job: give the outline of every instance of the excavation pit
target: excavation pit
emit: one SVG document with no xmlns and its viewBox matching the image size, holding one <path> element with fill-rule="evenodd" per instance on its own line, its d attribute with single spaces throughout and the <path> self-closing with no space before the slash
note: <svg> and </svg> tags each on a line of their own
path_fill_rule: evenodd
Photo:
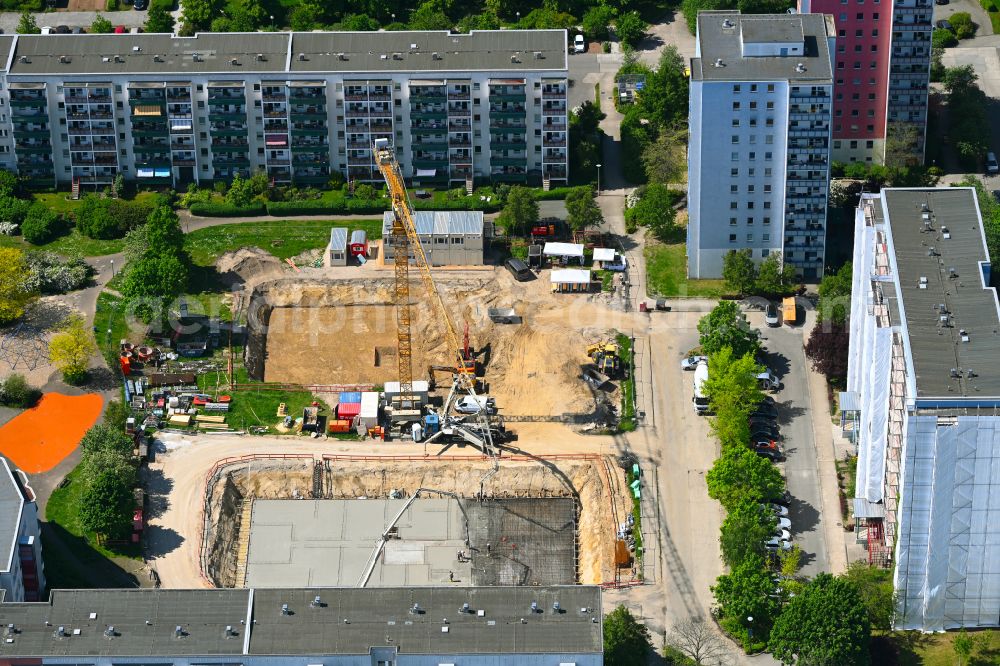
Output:
<svg viewBox="0 0 1000 666">
<path fill-rule="evenodd" d="M 245 572 L 246 587 L 350 587 L 362 584 L 373 587 L 442 585 L 555 585 L 576 583 L 575 501 L 564 498 L 498 499 L 483 501 L 456 498 L 418 499 L 411 501 L 400 499 L 312 500 L 254 500 L 251 512 Z M 377 545 L 386 530 L 391 533 L 380 550 Z"/>
</svg>

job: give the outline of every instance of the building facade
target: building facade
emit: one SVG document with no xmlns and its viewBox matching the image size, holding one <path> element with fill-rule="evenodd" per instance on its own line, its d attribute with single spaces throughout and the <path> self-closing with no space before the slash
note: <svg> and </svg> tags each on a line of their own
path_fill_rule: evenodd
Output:
<svg viewBox="0 0 1000 666">
<path fill-rule="evenodd" d="M 886 158 L 887 136 L 893 136 L 890 146 L 894 152 L 922 163 L 924 156 L 931 54 L 931 44 L 933 4 L 931 0 L 900 0 L 889 3 L 867 3 L 863 0 L 799 0 L 799 11 L 833 15 L 837 28 L 833 116 L 832 159 L 843 163 L 858 162 L 883 164 Z"/>
<path fill-rule="evenodd" d="M 855 514 L 859 542 L 866 544 L 872 565 L 894 566 L 894 584 L 899 597 L 895 627 L 931 631 L 963 627 L 997 626 L 1000 621 L 1000 507 L 995 490 L 1000 482 L 1000 365 L 1000 304 L 991 282 L 991 266 L 974 189 L 973 188 L 887 189 L 863 196 L 856 214 L 847 389 L 840 401 L 853 424 L 858 450 Z"/>
<path fill-rule="evenodd" d="M 413 215 L 415 226 L 428 263 L 433 266 L 450 265 L 482 265 L 484 261 L 485 238 L 492 237 L 492 224 L 485 224 L 482 211 L 416 211 Z M 391 211 L 385 211 L 383 218 L 382 238 L 386 240 L 382 245 L 386 263 L 392 261 L 395 255 L 393 245 L 390 241 L 395 214 Z"/>
<path fill-rule="evenodd" d="M 122 664 L 284 666 L 310 664 L 334 666 L 550 666 L 603 666 L 600 588 L 594 586 L 549 586 L 545 587 L 249 589 L 180 590 L 135 589 L 54 591 L 47 603 L 0 603 L 0 658 L 4 663 L 107 666 Z"/>
<path fill-rule="evenodd" d="M 42 558 L 40 532 L 33 492 L 24 482 L 18 471 L 12 470 L 7 460 L 0 456 L 0 591 L 6 599 L 17 601 L 37 601 L 44 596 L 45 580 Z"/>
<path fill-rule="evenodd" d="M 6 66 L 0 73 L 0 164 L 42 185 L 105 186 L 118 174 L 145 184 L 174 186 L 264 172 L 275 184 L 324 185 L 336 171 L 353 181 L 382 181 L 373 159 L 372 142 L 379 137 L 392 139 L 405 175 L 419 185 L 469 186 L 476 182 L 563 184 L 567 183 L 567 51 L 565 30 L 491 31 L 452 35 L 446 32 L 286 33 L 216 33 L 182 37 L 160 34 L 0 36 Z"/>
<path fill-rule="evenodd" d="M 806 280 L 822 276 L 825 257 L 826 212 L 828 191 L 832 81 L 831 48 L 835 34 L 831 17 L 816 14 L 743 16 L 737 11 L 707 11 L 699 13 L 695 56 L 691 62 L 689 171 L 688 277 L 696 278 L 721 278 L 724 257 L 729 251 L 748 249 L 756 262 L 778 251 Z"/>
</svg>

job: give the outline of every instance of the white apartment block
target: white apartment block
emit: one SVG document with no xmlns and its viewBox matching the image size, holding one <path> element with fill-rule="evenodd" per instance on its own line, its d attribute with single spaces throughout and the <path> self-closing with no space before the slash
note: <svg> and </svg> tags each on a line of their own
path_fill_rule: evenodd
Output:
<svg viewBox="0 0 1000 666">
<path fill-rule="evenodd" d="M 822 276 L 825 257 L 826 211 L 829 174 L 830 124 L 833 79 L 831 53 L 835 33 L 832 17 L 816 14 L 794 15 L 748 15 L 726 10 L 699 13 L 695 56 L 691 61 L 689 173 L 688 275 L 692 278 L 721 278 L 724 257 L 729 251 L 749 249 L 757 262 L 777 251 L 807 280 Z"/>
<path fill-rule="evenodd" d="M 975 191 L 970 188 L 893 188 L 863 196 L 856 214 L 847 391 L 841 394 L 841 409 L 848 418 L 858 449 L 855 513 L 857 541 L 867 546 L 870 564 L 894 568 L 894 584 L 899 600 L 894 625 L 899 629 L 916 629 L 928 632 L 961 627 L 994 627 L 1000 624 L 1000 342 L 1000 304 L 991 282 L 991 266 Z"/>
<path fill-rule="evenodd" d="M 392 138 L 405 175 L 418 185 L 463 186 L 494 182 L 561 184 L 567 183 L 567 41 L 566 30 L 449 32 L 409 32 L 209 33 L 186 37 L 158 34 L 0 36 L 0 50 L 6 64 L 0 72 L 0 165 L 43 185 L 106 186 L 119 173 L 142 184 L 175 186 L 265 172 L 274 183 L 325 184 L 335 171 L 352 180 L 382 182 L 370 149 L 375 138 Z"/>
<path fill-rule="evenodd" d="M 45 580 L 42 561 L 40 532 L 34 495 L 18 471 L 12 470 L 7 460 L 0 455 L 0 598 L 10 601 L 39 601 L 45 593 Z"/>
</svg>

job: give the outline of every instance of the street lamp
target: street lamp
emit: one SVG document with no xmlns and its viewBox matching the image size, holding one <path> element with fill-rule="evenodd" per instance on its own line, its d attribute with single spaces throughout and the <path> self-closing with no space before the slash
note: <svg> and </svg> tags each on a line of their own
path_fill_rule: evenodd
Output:
<svg viewBox="0 0 1000 666">
<path fill-rule="evenodd" d="M 114 265 L 114 261 L 112 258 L 110 261 L 110 265 L 112 276 L 113 278 L 115 275 Z"/>
<path fill-rule="evenodd" d="M 596 163 L 597 171 L 597 194 L 600 195 L 601 191 L 600 171 L 602 166 L 602 164 L 598 163 L 597 165 Z"/>
<path fill-rule="evenodd" d="M 748 615 L 747 619 L 748 623 L 749 627 L 748 625 L 749 638 L 752 639 L 752 627 L 753 617 Z"/>
<path fill-rule="evenodd" d="M 519 24 L 521 15 L 520 11 L 517 11 L 516 13 L 517 23 Z"/>
</svg>

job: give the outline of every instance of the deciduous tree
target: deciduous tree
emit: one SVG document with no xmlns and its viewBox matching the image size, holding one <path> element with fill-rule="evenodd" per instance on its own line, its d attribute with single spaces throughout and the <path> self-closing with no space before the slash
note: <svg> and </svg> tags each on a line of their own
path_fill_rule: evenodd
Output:
<svg viewBox="0 0 1000 666">
<path fill-rule="evenodd" d="M 776 523 L 774 515 L 753 499 L 745 499 L 727 508 L 727 514 L 721 525 L 720 534 L 721 557 L 728 567 L 735 568 L 749 558 L 763 557 L 766 553 L 764 543 L 774 535 Z"/>
<path fill-rule="evenodd" d="M 41 31 L 38 26 L 35 18 L 28 9 L 24 9 L 20 16 L 20 18 L 16 30 L 17 34 L 39 34 Z"/>
<path fill-rule="evenodd" d="M 668 242 L 675 239 L 679 230 L 675 223 L 676 215 L 674 204 L 678 196 L 665 185 L 661 183 L 652 183 L 644 189 L 636 205 L 626 211 L 626 220 L 637 226 L 646 226 L 659 241 Z"/>
<path fill-rule="evenodd" d="M 736 565 L 730 573 L 718 577 L 716 585 L 711 588 L 722 617 L 721 623 L 728 632 L 741 638 L 745 645 L 749 637 L 747 630 L 752 629 L 756 639 L 765 641 L 775 618 L 781 610 L 778 601 L 773 595 L 775 584 L 762 556 L 750 556 Z M 747 622 L 749 617 L 753 618 L 752 622 Z"/>
<path fill-rule="evenodd" d="M 723 301 L 700 320 L 697 327 L 700 335 L 700 343 L 704 352 L 710 356 L 725 347 L 730 347 L 734 356 L 741 357 L 748 354 L 755 355 L 759 350 L 759 331 L 751 328 L 735 301 Z"/>
<path fill-rule="evenodd" d="M 596 41 L 604 41 L 608 39 L 609 35 L 609 28 L 616 14 L 616 10 L 612 7 L 607 5 L 600 4 L 594 6 L 587 10 L 582 19 L 582 25 L 584 33 L 588 39 Z"/>
<path fill-rule="evenodd" d="M 688 619 L 674 625 L 668 635 L 668 643 L 696 665 L 722 663 L 728 655 L 728 649 L 723 639 L 710 623 L 702 619 Z"/>
<path fill-rule="evenodd" d="M 615 32 L 621 43 L 630 48 L 634 48 L 645 35 L 648 25 L 640 16 L 636 10 L 625 13 L 618 17 L 615 23 Z"/>
<path fill-rule="evenodd" d="M 70 384 L 80 384 L 86 377 L 90 358 L 97 350 L 96 344 L 82 317 L 74 316 L 68 319 L 60 332 L 53 336 L 49 343 L 49 360 L 62 373 L 64 381 Z"/>
<path fill-rule="evenodd" d="M 757 375 L 764 369 L 755 359 L 754 355 L 748 353 L 738 358 L 730 347 L 725 347 L 709 355 L 709 377 L 702 388 L 708 396 L 712 410 L 718 413 L 728 410 L 734 410 L 744 422 L 752 410 L 760 403 L 764 396 L 757 383 Z"/>
<path fill-rule="evenodd" d="M 848 357 L 849 345 L 849 332 L 843 323 L 820 322 L 813 329 L 805 348 L 805 352 L 813 364 L 814 369 L 825 375 L 830 382 L 836 385 L 841 385 L 847 376 L 849 361 Z"/>
<path fill-rule="evenodd" d="M 838 324 L 844 324 L 849 314 L 853 275 L 852 263 L 848 262 L 839 268 L 837 272 L 823 277 L 818 288 L 819 298 L 817 310 L 817 321 L 827 321 Z"/>
<path fill-rule="evenodd" d="M 174 18 L 163 6 L 154 4 L 149 10 L 144 28 L 145 33 L 173 33 L 175 24 Z"/>
<path fill-rule="evenodd" d="M 539 215 L 538 204 L 529 188 L 514 186 L 510 190 L 507 196 L 505 206 L 498 217 L 497 222 L 505 231 L 509 235 L 523 235 L 538 223 Z"/>
<path fill-rule="evenodd" d="M 722 275 L 725 281 L 727 288 L 741 295 L 752 293 L 757 280 L 757 267 L 751 257 L 751 250 L 747 249 L 731 250 L 724 255 Z"/>
<path fill-rule="evenodd" d="M 623 606 L 619 606 L 605 617 L 603 625 L 604 661 L 607 666 L 645 666 L 648 655 L 652 648 L 647 628 L 636 620 L 629 610 Z"/>
<path fill-rule="evenodd" d="M 781 251 L 772 252 L 763 260 L 758 268 L 758 273 L 754 289 L 757 294 L 772 296 L 783 296 L 791 292 L 796 282 L 794 267 L 790 264 L 782 262 Z"/>
<path fill-rule="evenodd" d="M 88 531 L 94 532 L 103 537 L 116 538 L 123 538 L 128 534 L 132 519 L 134 471 L 131 476 L 119 473 L 119 469 L 104 469 L 93 478 L 87 481 L 80 496 L 79 515 L 82 526 Z"/>
<path fill-rule="evenodd" d="M 9 324 L 22 316 L 29 305 L 37 298 L 37 294 L 29 288 L 29 268 L 22 250 L 15 248 L 6 248 L 0 247 L 0 327 Z"/>
<path fill-rule="evenodd" d="M 724 449 L 707 474 L 706 479 L 709 495 L 720 502 L 726 509 L 744 500 L 763 502 L 774 501 L 781 497 L 785 489 L 785 483 L 780 471 L 774 464 L 745 447 L 732 446 Z"/>
<path fill-rule="evenodd" d="M 687 130 L 683 127 L 673 126 L 662 130 L 656 140 L 648 144 L 642 151 L 642 161 L 649 183 L 658 183 L 669 184 L 686 182 L 687 170 Z"/>
<path fill-rule="evenodd" d="M 565 202 L 567 213 L 567 222 L 571 228 L 578 231 L 603 224 L 604 217 L 595 199 L 593 191 L 588 187 L 574 188 L 566 197 Z"/>
<path fill-rule="evenodd" d="M 893 586 L 891 570 L 871 566 L 863 560 L 857 560 L 849 565 L 843 577 L 854 585 L 866 610 L 869 622 L 872 628 L 881 631 L 891 631 L 898 599 Z"/>
<path fill-rule="evenodd" d="M 119 413 L 124 406 L 121 400 L 109 401 L 105 416 L 104 423 L 94 425 L 85 433 L 80 443 L 81 449 L 85 458 L 102 452 L 109 452 L 124 457 L 129 456 L 133 448 L 132 441 L 124 432 L 125 418 L 119 418 Z"/>
<path fill-rule="evenodd" d="M 113 32 L 114 27 L 110 20 L 98 13 L 95 17 L 90 27 L 90 33 L 102 33 L 107 34 Z"/>
<path fill-rule="evenodd" d="M 25 240 L 34 245 L 43 245 L 55 239 L 65 228 L 62 217 L 50 209 L 43 203 L 37 202 L 30 205 L 22 222 L 22 234 Z"/>
<path fill-rule="evenodd" d="M 776 659 L 788 664 L 830 664 L 866 666 L 870 661 L 868 646 L 870 638 L 870 625 L 867 612 L 853 583 L 821 572 L 804 589 L 802 593 L 791 599 L 775 622 L 767 645 Z"/>
</svg>

